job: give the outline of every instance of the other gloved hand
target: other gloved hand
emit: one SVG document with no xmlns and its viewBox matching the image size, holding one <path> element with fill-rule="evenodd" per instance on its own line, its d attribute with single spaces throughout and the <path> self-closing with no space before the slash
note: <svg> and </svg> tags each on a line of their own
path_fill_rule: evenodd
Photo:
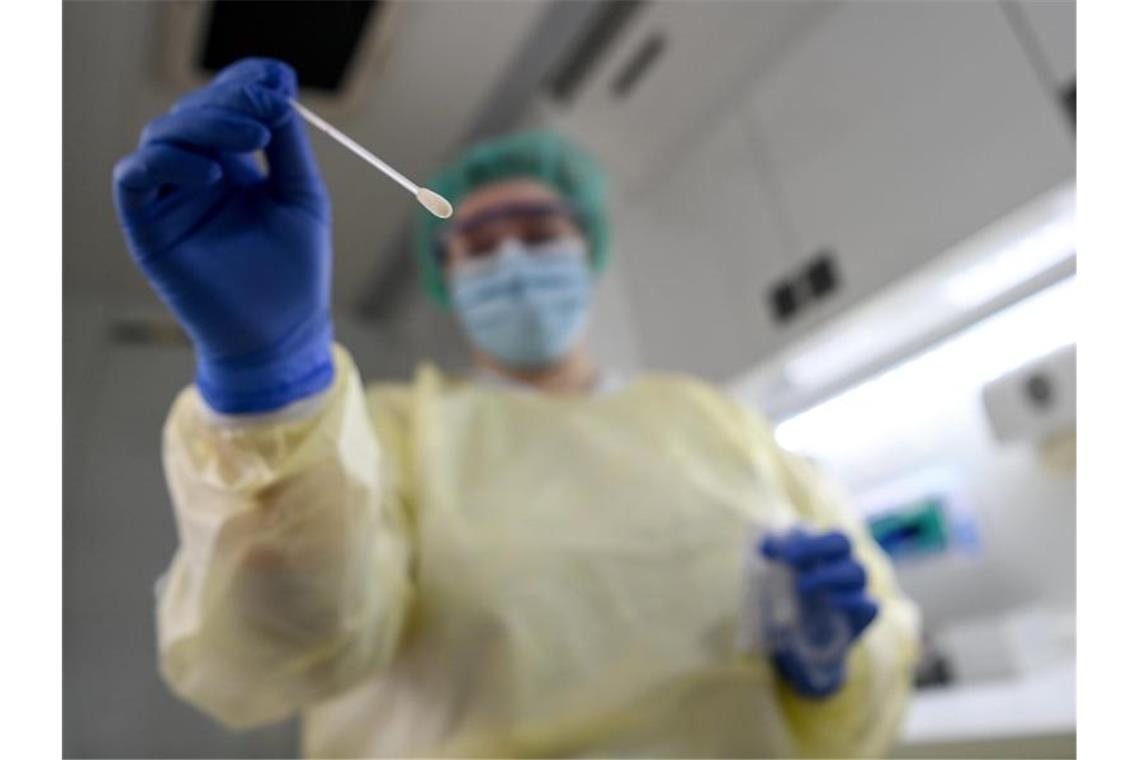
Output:
<svg viewBox="0 0 1140 760">
<path fill-rule="evenodd" d="M 801 695 L 814 698 L 827 697 L 839 689 L 845 680 L 845 662 L 849 649 L 877 615 L 878 607 L 866 592 L 866 573 L 862 565 L 854 558 L 850 541 L 844 534 L 836 531 L 812 534 L 796 529 L 787 534 L 765 538 L 761 546 L 761 553 L 767 560 L 785 563 L 794 572 L 795 586 L 802 618 L 803 635 L 822 639 L 839 634 L 843 639 L 824 663 L 807 661 L 795 646 L 786 646 L 772 653 L 773 664 L 786 682 Z"/>
<path fill-rule="evenodd" d="M 187 95 L 144 128 L 138 149 L 116 164 L 113 179 L 115 202 L 131 254 L 158 293 L 186 329 L 196 349 L 198 387 L 207 404 L 220 413 L 248 413 L 272 410 L 325 389 L 332 380 L 330 298 L 331 261 L 330 204 L 301 122 L 290 103 L 297 91 L 296 75 L 287 64 L 268 59 L 245 59 L 226 68 L 208 85 Z M 263 173 L 254 159 L 256 151 L 263 151 L 269 170 Z"/>
</svg>

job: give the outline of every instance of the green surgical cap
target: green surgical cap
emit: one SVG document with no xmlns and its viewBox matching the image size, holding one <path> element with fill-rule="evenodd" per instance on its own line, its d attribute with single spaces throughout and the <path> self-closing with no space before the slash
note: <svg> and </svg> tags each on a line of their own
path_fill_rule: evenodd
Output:
<svg viewBox="0 0 1140 760">
<path fill-rule="evenodd" d="M 609 257 L 609 225 L 606 213 L 606 177 L 600 165 L 590 156 L 558 134 L 547 130 L 534 130 L 491 139 L 468 148 L 459 158 L 430 181 L 426 186 L 442 195 L 456 207 L 469 195 L 482 186 L 506 179 L 529 178 L 544 182 L 555 190 L 576 210 L 590 247 L 592 267 L 596 274 L 602 271 Z M 449 295 L 437 249 L 440 235 L 448 223 L 420 208 L 417 219 L 414 249 L 424 285 L 429 295 L 440 305 L 449 305 Z"/>
</svg>

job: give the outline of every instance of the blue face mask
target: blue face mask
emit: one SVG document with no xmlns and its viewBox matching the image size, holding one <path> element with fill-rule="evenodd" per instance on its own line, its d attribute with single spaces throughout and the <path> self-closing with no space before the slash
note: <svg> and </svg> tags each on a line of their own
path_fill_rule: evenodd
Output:
<svg viewBox="0 0 1140 760">
<path fill-rule="evenodd" d="M 491 256 L 457 265 L 450 277 L 452 300 L 461 324 L 476 347 L 510 367 L 533 368 L 548 365 L 571 349 L 584 330 L 593 289 L 585 241 L 568 236 L 533 248 L 509 238 Z"/>
</svg>

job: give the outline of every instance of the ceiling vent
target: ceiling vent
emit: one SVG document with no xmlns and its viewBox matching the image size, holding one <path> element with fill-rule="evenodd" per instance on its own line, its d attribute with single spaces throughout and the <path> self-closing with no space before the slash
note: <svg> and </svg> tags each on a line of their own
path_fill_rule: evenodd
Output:
<svg viewBox="0 0 1140 760">
<path fill-rule="evenodd" d="M 295 68 L 306 99 L 330 112 L 349 110 L 360 101 L 380 73 L 393 38 L 393 29 L 401 14 L 399 3 L 361 0 L 182 0 L 164 5 L 163 56 L 167 77 L 179 90 L 201 85 L 228 64 L 250 55 L 283 59 Z"/>
</svg>

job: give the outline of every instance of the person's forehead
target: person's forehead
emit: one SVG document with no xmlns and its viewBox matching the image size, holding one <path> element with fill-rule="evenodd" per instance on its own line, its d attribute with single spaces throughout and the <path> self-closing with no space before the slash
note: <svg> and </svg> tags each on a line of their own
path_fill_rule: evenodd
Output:
<svg viewBox="0 0 1140 760">
<path fill-rule="evenodd" d="M 552 188 L 539 180 L 519 178 L 494 182 L 479 188 L 468 196 L 460 203 L 455 216 L 455 222 L 460 223 L 484 212 L 502 206 L 518 203 L 554 201 L 560 200 L 560 195 Z"/>
</svg>

